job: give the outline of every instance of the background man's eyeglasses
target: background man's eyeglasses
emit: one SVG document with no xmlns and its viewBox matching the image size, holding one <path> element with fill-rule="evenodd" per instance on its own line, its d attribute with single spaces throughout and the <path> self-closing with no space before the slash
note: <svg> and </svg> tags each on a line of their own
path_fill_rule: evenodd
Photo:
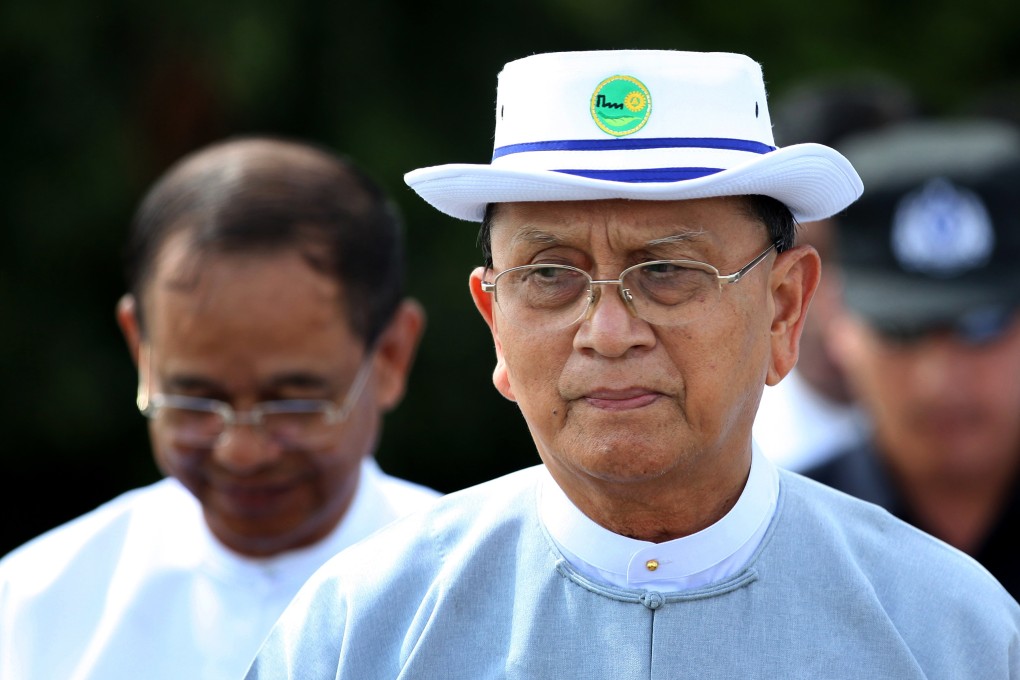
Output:
<svg viewBox="0 0 1020 680">
<path fill-rule="evenodd" d="M 366 356 L 345 396 L 341 401 L 296 399 L 267 401 L 256 404 L 249 410 L 237 411 L 229 404 L 220 400 L 160 393 L 150 393 L 151 353 L 147 345 L 142 344 L 139 363 L 141 367 L 137 403 L 138 408 L 142 415 L 156 422 L 174 444 L 191 448 L 214 448 L 227 428 L 234 426 L 253 426 L 272 442 L 285 448 L 308 447 L 324 444 L 335 434 L 335 427 L 345 421 L 356 403 L 371 372 L 373 353 Z"/>
<path fill-rule="evenodd" d="M 569 326 L 586 317 L 597 302 L 601 289 L 595 286 L 616 285 L 621 298 L 634 315 L 651 324 L 665 326 L 681 325 L 696 319 L 712 308 L 720 298 L 723 284 L 736 283 L 767 257 L 777 244 L 773 243 L 737 272 L 724 276 L 711 264 L 690 260 L 661 260 L 644 262 L 625 269 L 618 279 L 596 280 L 583 270 L 568 265 L 550 264 L 537 264 L 514 267 L 499 273 L 492 282 L 482 281 L 482 290 L 492 294 L 503 315 L 513 324 L 525 327 L 553 330 Z"/>
</svg>

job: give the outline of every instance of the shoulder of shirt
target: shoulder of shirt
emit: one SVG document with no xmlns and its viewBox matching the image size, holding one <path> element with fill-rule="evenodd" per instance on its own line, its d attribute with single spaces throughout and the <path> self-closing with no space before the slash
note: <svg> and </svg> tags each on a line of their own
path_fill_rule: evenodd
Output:
<svg viewBox="0 0 1020 680">
<path fill-rule="evenodd" d="M 428 504 L 442 495 L 439 491 L 424 485 L 405 479 L 393 476 L 382 470 L 375 458 L 367 458 L 364 462 L 362 467 L 363 481 L 376 486 L 381 492 L 386 502 L 392 506 L 398 515 L 403 515 Z"/>
<path fill-rule="evenodd" d="M 165 522 L 181 522 L 187 515 L 200 516 L 200 509 L 194 497 L 175 480 L 167 478 L 146 486 L 128 491 L 82 515 L 43 533 L 11 551 L 0 560 L 0 585 L 15 579 L 29 579 L 41 582 L 54 578 L 77 559 L 90 554 L 102 559 L 120 548 L 133 523 L 142 518 Z"/>
<path fill-rule="evenodd" d="M 532 519 L 537 522 L 535 507 L 535 493 L 541 465 L 512 472 L 504 476 L 438 497 L 425 507 L 395 520 L 328 561 L 317 576 L 323 578 L 340 576 L 353 584 L 360 575 L 367 581 L 380 579 L 380 571 L 408 571 L 412 565 L 434 565 L 456 559 L 456 552 L 462 546 L 476 547 L 480 544 L 511 532 L 523 522 Z"/>
<path fill-rule="evenodd" d="M 830 561 L 838 560 L 863 574 L 876 589 L 888 592 L 913 593 L 919 598 L 931 597 L 934 592 L 953 601 L 954 605 L 966 609 L 981 603 L 1000 602 L 1005 608 L 1002 612 L 1015 622 L 1020 621 L 1020 607 L 988 570 L 967 554 L 899 519 L 880 506 L 862 500 L 791 471 L 779 469 L 781 507 L 777 514 L 777 533 L 785 525 L 795 530 L 785 539 L 801 545 L 798 555 L 811 555 L 825 564 L 827 554 Z"/>
</svg>

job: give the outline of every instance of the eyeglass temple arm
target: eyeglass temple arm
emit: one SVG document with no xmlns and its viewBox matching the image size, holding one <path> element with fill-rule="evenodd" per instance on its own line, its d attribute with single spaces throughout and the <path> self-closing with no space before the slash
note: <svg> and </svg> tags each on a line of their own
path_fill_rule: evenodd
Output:
<svg viewBox="0 0 1020 680">
<path fill-rule="evenodd" d="M 375 349 L 373 346 L 363 360 L 354 381 L 348 391 L 339 409 L 333 414 L 332 422 L 342 422 L 346 420 L 357 401 L 374 368 Z"/>
<path fill-rule="evenodd" d="M 777 247 L 778 242 L 773 242 L 763 251 L 750 262 L 738 271 L 728 275 L 717 275 L 720 281 L 726 283 L 736 283 L 751 271 L 761 262 L 766 258 L 772 249 Z"/>
</svg>

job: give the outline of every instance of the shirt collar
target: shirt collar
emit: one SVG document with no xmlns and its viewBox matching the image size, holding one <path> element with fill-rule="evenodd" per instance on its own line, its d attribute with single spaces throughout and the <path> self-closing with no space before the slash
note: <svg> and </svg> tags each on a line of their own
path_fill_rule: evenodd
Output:
<svg viewBox="0 0 1020 680">
<path fill-rule="evenodd" d="M 543 523 L 568 562 L 580 572 L 597 580 L 621 587 L 666 591 L 696 588 L 730 576 L 741 570 L 760 543 L 775 511 L 779 486 L 778 473 L 774 465 L 753 445 L 751 467 L 747 483 L 734 507 L 717 522 L 695 534 L 661 543 L 638 540 L 614 533 L 597 524 L 580 511 L 546 471 L 540 486 L 539 514 Z"/>
</svg>

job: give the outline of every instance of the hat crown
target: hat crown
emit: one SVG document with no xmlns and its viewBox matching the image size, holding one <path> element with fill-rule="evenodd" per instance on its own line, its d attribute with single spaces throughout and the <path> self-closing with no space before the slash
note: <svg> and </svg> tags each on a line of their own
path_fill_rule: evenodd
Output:
<svg viewBox="0 0 1020 680">
<path fill-rule="evenodd" d="M 904 122 L 879 130 L 850 136 L 840 146 L 840 150 L 853 164 L 868 187 L 868 194 L 921 184 L 935 176 L 945 176 L 957 181 L 969 181 L 989 176 L 1004 165 L 1020 162 L 1020 129 L 1002 121 L 986 119 L 958 119 L 942 121 L 926 120 Z"/>
<path fill-rule="evenodd" d="M 757 194 L 770 196 L 784 203 L 798 221 L 811 221 L 828 217 L 858 198 L 863 186 L 851 165 L 833 149 L 814 143 L 775 148 L 761 66 L 746 55 L 719 52 L 705 53 L 658 50 L 607 50 L 537 54 L 507 63 L 498 78 L 494 143 L 491 164 L 453 164 L 423 168 L 405 174 L 405 181 L 428 202 L 449 215 L 469 221 L 482 221 L 487 204 L 530 201 L 573 201 L 610 199 L 681 200 Z"/>
<path fill-rule="evenodd" d="M 1020 130 L 1002 121 L 977 119 L 911 121 L 848 138 L 841 149 L 859 171 L 869 190 L 838 220 L 838 244 L 847 301 L 852 308 L 881 325 L 927 325 L 950 322 L 975 310 L 990 307 L 1012 308 L 1020 304 L 1020 271 L 1015 264 L 1020 255 L 1020 196 L 1015 189 L 1020 180 Z"/>
<path fill-rule="evenodd" d="M 1010 260 L 1020 253 L 1020 197 L 1014 188 L 1020 180 L 1020 130 L 1004 122 L 978 119 L 963 119 L 948 121 L 912 121 L 848 138 L 841 148 L 861 174 L 869 189 L 841 218 L 840 240 L 845 242 L 843 258 L 847 264 L 865 268 L 895 268 L 938 276 L 958 273 L 996 263 L 1007 248 Z M 924 259 L 929 266 L 916 266 Z"/>
<path fill-rule="evenodd" d="M 772 147 L 774 143 L 761 66 L 745 55 L 726 53 L 706 53 L 660 50 L 624 50 L 618 51 L 564 52 L 533 55 L 508 63 L 498 76 L 494 151 L 519 144 L 577 140 L 704 138 L 745 140 Z M 633 91 L 647 100 L 647 121 L 634 130 L 617 135 L 602 128 L 593 112 L 598 102 L 600 86 L 615 77 L 633 79 Z M 624 114 L 628 113 L 622 102 L 604 102 Z M 590 159 L 594 165 L 600 160 L 596 155 Z"/>
</svg>

